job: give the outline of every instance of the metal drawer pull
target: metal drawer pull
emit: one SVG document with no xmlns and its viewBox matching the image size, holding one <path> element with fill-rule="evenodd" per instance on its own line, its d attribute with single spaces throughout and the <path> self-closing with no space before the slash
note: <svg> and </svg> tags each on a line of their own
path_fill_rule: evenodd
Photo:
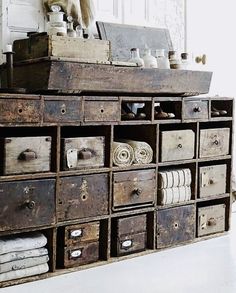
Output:
<svg viewBox="0 0 236 293">
<path fill-rule="evenodd" d="M 217 222 L 215 218 L 210 218 L 207 223 L 208 226 L 216 226 Z"/>
<path fill-rule="evenodd" d="M 123 249 L 127 249 L 131 248 L 133 243 L 132 240 L 127 240 L 121 243 L 122 250 Z"/>
<path fill-rule="evenodd" d="M 92 152 L 90 150 L 84 149 L 80 151 L 79 150 L 78 157 L 78 158 L 83 160 L 87 160 L 92 158 Z"/>
<path fill-rule="evenodd" d="M 26 207 L 32 210 L 33 209 L 34 209 L 36 204 L 35 201 L 31 201 L 29 200 L 25 202 Z"/>
<path fill-rule="evenodd" d="M 194 108 L 194 112 L 198 113 L 196 112 L 200 113 L 202 111 L 201 107 L 196 107 Z"/>
<path fill-rule="evenodd" d="M 73 258 L 78 258 L 82 256 L 82 250 L 74 250 L 76 251 L 72 251 L 70 255 L 72 259 Z"/>
<path fill-rule="evenodd" d="M 182 147 L 182 144 L 178 144 L 177 148 L 178 147 L 180 149 L 182 149 L 183 145 Z"/>
<path fill-rule="evenodd" d="M 79 230 L 75 230 L 71 231 L 70 236 L 73 238 L 81 237 L 83 233 L 83 230 L 81 229 L 77 229 Z"/>
<path fill-rule="evenodd" d="M 215 145 L 219 145 L 219 140 L 215 140 L 214 143 Z"/>
<path fill-rule="evenodd" d="M 133 190 L 133 193 L 134 195 L 139 197 L 141 195 L 142 191 L 142 189 L 138 188 L 137 188 Z"/>
<path fill-rule="evenodd" d="M 35 151 L 34 153 L 34 151 L 30 149 L 27 149 L 21 153 L 20 154 L 18 158 L 19 160 L 26 161 L 31 161 L 37 159 L 37 155 Z"/>
</svg>

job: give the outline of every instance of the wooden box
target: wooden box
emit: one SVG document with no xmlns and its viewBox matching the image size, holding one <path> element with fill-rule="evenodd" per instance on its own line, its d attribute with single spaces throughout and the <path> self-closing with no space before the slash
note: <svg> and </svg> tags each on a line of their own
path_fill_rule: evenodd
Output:
<svg viewBox="0 0 236 293">
<path fill-rule="evenodd" d="M 167 209 L 165 210 L 159 210 L 157 213 L 157 248 L 162 248 L 177 245 L 194 239 L 195 235 L 195 205 L 187 205 L 180 207 Z"/>
<path fill-rule="evenodd" d="M 225 219 L 226 205 L 224 204 L 220 204 L 216 205 L 198 208 L 198 220 L 197 233 L 198 237 L 216 233 L 223 232 L 225 231 Z"/>
<path fill-rule="evenodd" d="M 144 170 L 124 172 L 120 172 L 114 173 L 113 178 L 113 208 L 119 208 L 129 206 L 133 206 L 145 204 L 153 204 L 155 199 L 156 191 L 156 174 L 154 168 L 149 170 Z"/>
<path fill-rule="evenodd" d="M 174 130 L 170 131 L 162 131 L 161 134 L 161 162 L 170 161 L 193 159 L 195 155 L 195 135 L 193 131 L 191 130 Z"/>
<path fill-rule="evenodd" d="M 200 185 L 199 192 L 199 197 L 202 198 L 210 196 L 218 195 L 226 193 L 226 180 L 227 168 L 226 164 L 222 164 L 224 165 L 214 165 L 210 166 L 202 167 L 199 168 L 199 187 Z"/>
<path fill-rule="evenodd" d="M 217 128 L 215 129 L 206 129 L 200 130 L 200 150 L 199 154 L 200 158 L 209 157 L 221 156 L 228 155 L 229 153 L 229 147 L 230 129 L 228 128 Z"/>
<path fill-rule="evenodd" d="M 105 136 L 99 136 L 97 137 L 88 137 L 68 138 L 62 139 L 63 156 L 63 160 L 62 164 L 63 166 L 63 170 L 70 170 L 88 168 L 95 168 L 104 166 L 105 156 Z"/>
<path fill-rule="evenodd" d="M 46 172 L 50 171 L 51 161 L 51 140 L 52 140 L 50 136 L 41 136 L 37 137 L 8 137 L 1 140 L 1 142 L 3 145 L 4 152 L 3 167 L 3 175 L 20 174 L 33 173 L 42 172 Z"/>
<path fill-rule="evenodd" d="M 109 178 L 107 174 L 95 174 L 93 175 L 85 175 L 81 176 L 65 177 L 61 178 L 60 183 L 60 187 L 58 201 L 58 219 L 61 221 L 99 216 L 108 214 L 108 208 Z"/>
<path fill-rule="evenodd" d="M 1 204 L 0 209 L 0 231 L 15 230 L 24 228 L 35 227 L 46 225 L 52 225 L 55 220 L 55 179 L 48 179 L 46 180 L 35 180 L 8 182 L 0 183 L 0 200 Z"/>
<path fill-rule="evenodd" d="M 112 252 L 113 256 L 120 256 L 141 251 L 146 249 L 147 245 L 147 215 L 139 215 L 135 216 L 117 219 L 116 219 L 114 224 L 113 222 L 111 244 Z"/>
<path fill-rule="evenodd" d="M 183 104 L 183 118 L 184 120 L 207 119 L 209 118 L 209 102 L 207 101 L 201 101 L 197 100 L 191 101 L 186 100 Z"/>
<path fill-rule="evenodd" d="M 37 34 L 33 34 L 27 39 L 23 39 L 14 41 L 13 45 L 13 49 L 15 53 L 14 58 L 14 62 L 20 61 L 38 58 L 47 57 L 69 58 L 73 58 L 80 62 L 97 63 L 101 63 L 110 61 L 110 42 L 94 39 L 87 39 L 73 38 L 65 36 L 50 36 Z"/>
</svg>

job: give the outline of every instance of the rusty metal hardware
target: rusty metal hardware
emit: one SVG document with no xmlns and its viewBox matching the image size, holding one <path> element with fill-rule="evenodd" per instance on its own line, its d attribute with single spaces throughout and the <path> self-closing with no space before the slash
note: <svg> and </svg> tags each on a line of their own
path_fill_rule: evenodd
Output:
<svg viewBox="0 0 236 293">
<path fill-rule="evenodd" d="M 136 188 L 133 190 L 133 194 L 136 196 L 140 196 L 142 192 L 142 189 L 138 188 Z"/>
<path fill-rule="evenodd" d="M 200 108 L 202 107 L 195 107 L 194 110 L 194 112 L 198 113 L 196 112 L 200 113 L 202 109 Z"/>
<path fill-rule="evenodd" d="M 219 140 L 215 140 L 214 143 L 215 145 L 219 145 Z"/>
<path fill-rule="evenodd" d="M 210 218 L 207 223 L 208 226 L 216 226 L 217 222 L 215 218 Z"/>
<path fill-rule="evenodd" d="M 182 144 L 178 144 L 177 148 L 178 147 L 180 149 L 182 149 L 183 145 L 182 147 Z"/>
<path fill-rule="evenodd" d="M 201 55 L 203 56 L 197 56 L 195 59 L 196 63 L 199 63 L 197 64 L 202 63 L 204 65 L 205 65 L 207 61 L 207 57 L 206 54 Z"/>
<path fill-rule="evenodd" d="M 79 151 L 78 156 L 78 158 L 83 160 L 87 160 L 92 158 L 92 153 L 91 151 L 87 149 L 82 149 L 84 150 Z"/>
<path fill-rule="evenodd" d="M 29 209 L 31 210 L 34 209 L 36 204 L 35 201 L 28 200 L 25 202 L 25 206 Z"/>
<path fill-rule="evenodd" d="M 34 153 L 34 151 L 30 149 L 27 149 L 21 153 L 20 154 L 18 158 L 19 160 L 26 161 L 31 161 L 37 159 L 37 155 L 35 151 Z"/>
</svg>

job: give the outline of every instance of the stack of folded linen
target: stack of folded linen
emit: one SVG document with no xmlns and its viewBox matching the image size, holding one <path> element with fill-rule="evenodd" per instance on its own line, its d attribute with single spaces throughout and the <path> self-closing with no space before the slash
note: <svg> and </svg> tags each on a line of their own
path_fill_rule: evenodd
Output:
<svg viewBox="0 0 236 293">
<path fill-rule="evenodd" d="M 159 188 L 158 193 L 158 204 L 160 205 L 164 205 L 178 203 L 187 201 L 191 200 L 191 183 L 192 179 L 191 174 L 191 170 L 189 169 L 177 169 L 179 170 L 174 170 L 162 171 L 158 173 Z"/>
<path fill-rule="evenodd" d="M 48 272 L 49 268 L 47 263 L 49 260 L 48 251 L 45 247 L 47 243 L 47 239 L 42 233 L 34 232 L 33 233 L 21 234 L 20 235 L 1 237 L 0 240 L 0 281 L 6 281 L 36 275 L 42 274 Z"/>
</svg>

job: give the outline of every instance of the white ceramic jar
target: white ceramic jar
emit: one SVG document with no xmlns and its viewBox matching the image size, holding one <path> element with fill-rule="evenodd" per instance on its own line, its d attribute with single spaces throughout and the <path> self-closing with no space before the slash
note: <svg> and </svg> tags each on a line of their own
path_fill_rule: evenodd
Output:
<svg viewBox="0 0 236 293">
<path fill-rule="evenodd" d="M 145 49 L 145 52 L 143 57 L 144 63 L 144 67 L 147 68 L 155 68 L 159 67 L 157 65 L 157 61 L 155 57 L 151 55 L 151 49 Z"/>
<path fill-rule="evenodd" d="M 170 69 L 170 64 L 169 60 L 167 56 L 165 56 L 165 49 L 157 49 L 155 52 L 155 56 L 157 61 L 157 65 L 159 69 Z"/>
</svg>

